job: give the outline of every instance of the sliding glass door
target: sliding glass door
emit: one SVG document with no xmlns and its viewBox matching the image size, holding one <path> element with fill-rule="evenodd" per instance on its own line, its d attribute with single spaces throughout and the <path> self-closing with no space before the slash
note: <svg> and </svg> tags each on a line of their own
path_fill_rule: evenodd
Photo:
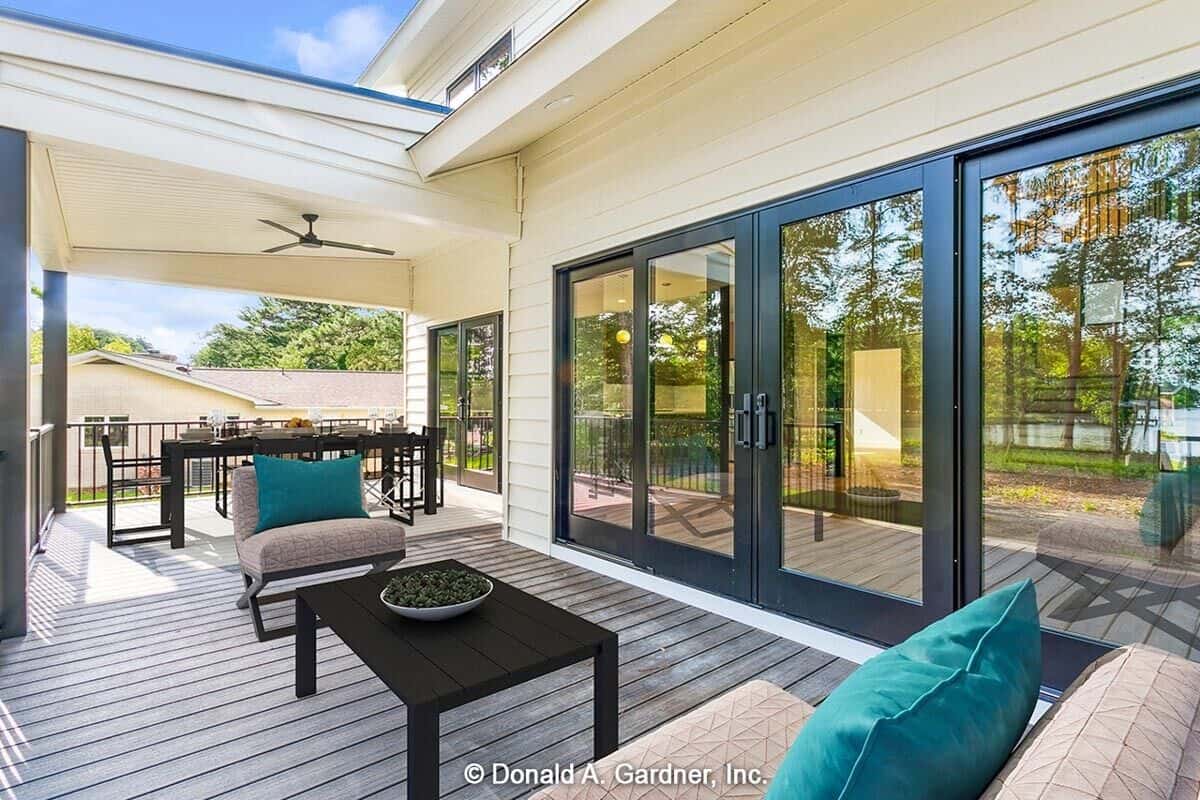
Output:
<svg viewBox="0 0 1200 800">
<path fill-rule="evenodd" d="M 431 376 L 430 407 L 433 412 L 433 425 L 446 429 L 446 440 L 443 456 L 447 477 L 463 486 L 499 492 L 500 438 L 499 428 L 501 395 L 498 369 L 500 361 L 500 315 L 488 315 L 432 329 L 430 333 Z"/>
<path fill-rule="evenodd" d="M 938 258 L 936 246 L 947 232 L 927 223 L 949 196 L 936 184 L 942 170 L 937 165 L 904 171 L 792 202 L 759 214 L 758 389 L 753 413 L 767 434 L 754 442 L 759 458 L 759 603 L 884 642 L 895 642 L 953 607 L 952 466 L 953 351 L 947 338 L 954 300 L 951 262 Z"/>
<path fill-rule="evenodd" d="M 969 597 L 1026 577 L 1034 580 L 1046 636 L 1048 676 L 1059 686 L 1107 646 L 1141 642 L 1196 658 L 1200 615 L 1200 190 L 1200 112 L 1195 103 L 1143 114 L 968 162 L 964 172 L 966 249 L 968 373 L 981 376 L 966 408 L 976 444 L 970 451 Z"/>
</svg>

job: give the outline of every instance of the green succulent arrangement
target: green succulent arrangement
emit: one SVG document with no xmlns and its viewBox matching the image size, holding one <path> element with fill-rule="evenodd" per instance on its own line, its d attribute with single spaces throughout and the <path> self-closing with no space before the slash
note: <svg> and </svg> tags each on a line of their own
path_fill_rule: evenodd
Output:
<svg viewBox="0 0 1200 800">
<path fill-rule="evenodd" d="M 464 603 L 486 594 L 489 590 L 489 583 L 478 574 L 461 570 L 451 569 L 412 572 L 391 578 L 383 593 L 384 600 L 393 605 L 410 608 L 433 608 Z"/>
</svg>

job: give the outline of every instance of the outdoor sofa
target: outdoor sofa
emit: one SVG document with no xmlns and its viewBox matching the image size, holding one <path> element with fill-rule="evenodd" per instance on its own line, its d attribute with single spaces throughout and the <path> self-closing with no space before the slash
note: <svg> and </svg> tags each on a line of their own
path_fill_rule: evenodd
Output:
<svg viewBox="0 0 1200 800">
<path fill-rule="evenodd" d="M 983 800 L 1197 800 L 1200 786 L 1200 664 L 1144 646 L 1126 646 L 1112 651 L 1090 665 L 1024 738 L 982 796 Z M 580 782 L 546 788 L 531 800 L 712 800 L 719 798 L 761 798 L 790 745 L 813 712 L 811 706 L 770 683 L 761 680 L 747 683 L 625 746 L 595 764 L 604 785 Z M 712 769 L 717 785 L 614 785 L 614 770 L 620 766 Z M 757 784 L 724 782 L 726 763 L 736 768 L 762 770 L 763 781 Z"/>
</svg>

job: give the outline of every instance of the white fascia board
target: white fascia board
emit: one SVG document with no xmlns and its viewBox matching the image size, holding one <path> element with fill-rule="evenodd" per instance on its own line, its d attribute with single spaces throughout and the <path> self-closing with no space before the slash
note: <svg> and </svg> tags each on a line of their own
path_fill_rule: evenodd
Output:
<svg viewBox="0 0 1200 800">
<path fill-rule="evenodd" d="M 199 60 L 181 54 L 169 53 L 0 15 L 0 55 L 6 54 L 168 85 L 260 103 L 424 133 L 444 117 L 444 112 L 249 70 L 232 65 Z"/>
<path fill-rule="evenodd" d="M 593 63 L 680 3 L 693 0 L 609 0 L 603 3 L 585 3 L 539 42 L 522 54 L 505 70 L 410 148 L 413 160 L 422 175 L 430 176 L 471 162 L 472 156 L 465 157 L 482 139 L 506 129 L 520 115 L 540 111 L 539 126 L 532 128 L 528 140 L 512 142 L 507 152 L 512 152 L 565 122 L 586 108 L 590 98 L 555 111 L 545 110 L 541 106 L 562 87 L 569 87 L 572 77 L 584 72 Z M 487 153 L 491 158 L 503 153 Z"/>
<path fill-rule="evenodd" d="M 330 196 L 394 218 L 471 235 L 515 241 L 521 230 L 514 197 L 487 199 L 445 191 L 445 187 L 426 184 L 417 173 L 400 141 L 304 112 L 122 78 L 0 55 L 0 125 L 27 131 L 33 141 L 65 147 L 90 147 L 193 169 L 263 191 L 276 187 L 318 198 Z"/>
</svg>

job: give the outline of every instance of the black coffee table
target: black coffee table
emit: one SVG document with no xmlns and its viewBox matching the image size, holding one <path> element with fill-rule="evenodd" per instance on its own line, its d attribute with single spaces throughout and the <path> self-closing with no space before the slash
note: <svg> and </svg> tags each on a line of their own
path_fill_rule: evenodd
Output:
<svg viewBox="0 0 1200 800">
<path fill-rule="evenodd" d="M 303 697 L 316 693 L 316 629 L 319 616 L 406 705 L 408 717 L 407 745 L 408 791 L 409 800 L 428 800 L 439 797 L 439 713 L 586 659 L 594 659 L 594 749 L 597 760 L 616 750 L 618 737 L 617 670 L 617 638 L 616 634 L 492 577 L 494 592 L 477 608 L 460 617 L 439 622 L 418 622 L 397 617 L 382 604 L 378 595 L 393 575 L 414 570 L 456 568 L 480 572 L 451 559 L 389 572 L 302 587 L 296 590 L 296 696 Z"/>
</svg>

